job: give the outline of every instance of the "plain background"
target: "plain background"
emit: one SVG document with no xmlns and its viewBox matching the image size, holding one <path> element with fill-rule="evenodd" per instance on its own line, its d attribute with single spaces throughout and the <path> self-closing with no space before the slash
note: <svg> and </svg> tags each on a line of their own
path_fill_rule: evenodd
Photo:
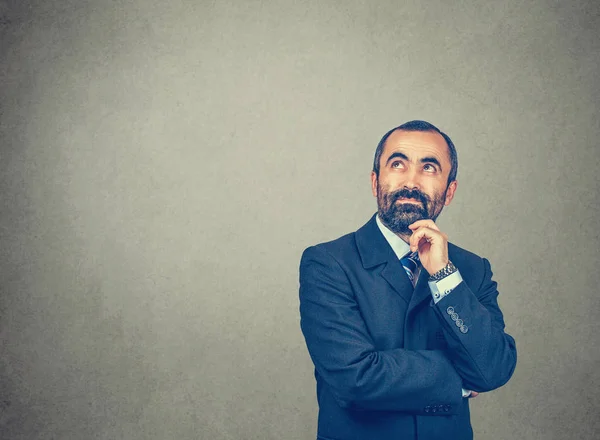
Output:
<svg viewBox="0 0 600 440">
<path fill-rule="evenodd" d="M 598 232 L 600 7 L 596 1 L 379 1 L 5 0 L 0 2 L 0 191 L 0 439 L 215 439 L 314 439 L 317 413 L 312 366 L 298 325 L 298 262 L 304 247 L 354 231 L 367 221 L 377 206 L 370 192 L 369 173 L 376 143 L 386 130 L 410 119 L 427 119 L 451 135 L 459 151 L 459 185 L 455 200 L 438 221 L 452 241 L 491 260 L 509 333 L 516 338 L 519 355 L 516 373 L 507 386 L 471 401 L 476 439 L 594 439 L 600 431 L 600 313 Z"/>
</svg>

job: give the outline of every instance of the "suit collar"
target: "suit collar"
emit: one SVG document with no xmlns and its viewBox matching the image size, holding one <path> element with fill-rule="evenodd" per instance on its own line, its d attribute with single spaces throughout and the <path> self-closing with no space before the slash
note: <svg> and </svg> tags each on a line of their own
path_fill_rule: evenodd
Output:
<svg viewBox="0 0 600 440">
<path fill-rule="evenodd" d="M 376 221 L 376 216 L 374 216 L 361 228 L 356 233 L 356 243 L 364 269 L 371 269 L 379 265 L 386 264 L 381 271 L 381 275 L 404 300 L 409 303 L 413 294 L 413 287 L 404 270 L 398 258 L 378 227 Z"/>
<path fill-rule="evenodd" d="M 386 240 L 396 255 L 399 260 L 405 256 L 410 253 L 410 245 L 397 235 L 381 222 L 381 220 L 377 214 L 375 217 L 376 223 L 379 229 Z"/>
<path fill-rule="evenodd" d="M 392 249 L 379 229 L 376 222 L 376 214 L 374 214 L 368 222 L 356 232 L 356 242 L 360 257 L 364 268 L 368 269 L 387 262 L 392 258 L 397 259 Z"/>
</svg>

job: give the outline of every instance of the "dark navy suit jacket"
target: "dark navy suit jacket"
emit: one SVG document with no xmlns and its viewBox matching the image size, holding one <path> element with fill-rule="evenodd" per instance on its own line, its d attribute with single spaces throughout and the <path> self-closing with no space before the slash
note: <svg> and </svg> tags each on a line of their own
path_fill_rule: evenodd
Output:
<svg viewBox="0 0 600 440">
<path fill-rule="evenodd" d="M 330 242 L 307 248 L 303 254 L 300 267 L 300 304 L 301 326 L 310 355 L 314 363 L 319 408 L 318 439 L 335 440 L 472 439 L 468 399 L 462 397 L 462 388 L 483 392 L 502 386 L 510 379 L 516 364 L 515 340 L 504 332 L 504 321 L 497 302 L 498 291 L 488 261 L 449 243 L 449 258 L 460 271 L 463 280 L 451 293 L 434 305 L 427 282 L 428 274 L 422 269 L 415 291 L 397 257 L 379 229 L 374 217 L 358 231 Z"/>
</svg>

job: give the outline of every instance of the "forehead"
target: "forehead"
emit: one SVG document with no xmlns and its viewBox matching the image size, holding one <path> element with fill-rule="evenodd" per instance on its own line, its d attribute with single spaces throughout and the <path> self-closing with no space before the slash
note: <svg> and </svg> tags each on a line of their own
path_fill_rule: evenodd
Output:
<svg viewBox="0 0 600 440">
<path fill-rule="evenodd" d="M 449 149 L 445 140 L 438 132 L 428 132 L 396 130 L 388 138 L 385 143 L 381 158 L 383 162 L 394 152 L 401 152 L 410 158 L 416 160 L 425 157 L 434 157 L 440 161 L 440 163 L 450 165 Z"/>
</svg>

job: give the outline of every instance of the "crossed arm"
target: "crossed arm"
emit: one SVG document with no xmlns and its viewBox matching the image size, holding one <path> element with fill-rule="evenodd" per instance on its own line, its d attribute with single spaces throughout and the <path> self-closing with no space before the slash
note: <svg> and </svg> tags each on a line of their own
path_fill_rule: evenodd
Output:
<svg viewBox="0 0 600 440">
<path fill-rule="evenodd" d="M 450 351 L 432 350 L 409 350 L 405 349 L 377 350 L 362 317 L 348 277 L 336 259 L 318 246 L 305 250 L 300 267 L 300 302 L 301 324 L 309 352 L 318 373 L 331 389 L 341 406 L 367 410 L 381 410 L 423 413 L 425 406 L 435 403 L 449 408 L 447 415 L 456 412 L 462 400 L 462 387 L 478 391 L 488 391 L 505 383 L 513 372 L 516 356 L 513 339 L 503 332 L 502 316 L 496 301 L 495 283 L 491 281 L 491 272 L 487 271 L 477 296 L 463 283 L 435 306 L 450 347 Z M 461 334 L 445 311 L 452 303 L 474 330 L 469 335 Z"/>
</svg>

